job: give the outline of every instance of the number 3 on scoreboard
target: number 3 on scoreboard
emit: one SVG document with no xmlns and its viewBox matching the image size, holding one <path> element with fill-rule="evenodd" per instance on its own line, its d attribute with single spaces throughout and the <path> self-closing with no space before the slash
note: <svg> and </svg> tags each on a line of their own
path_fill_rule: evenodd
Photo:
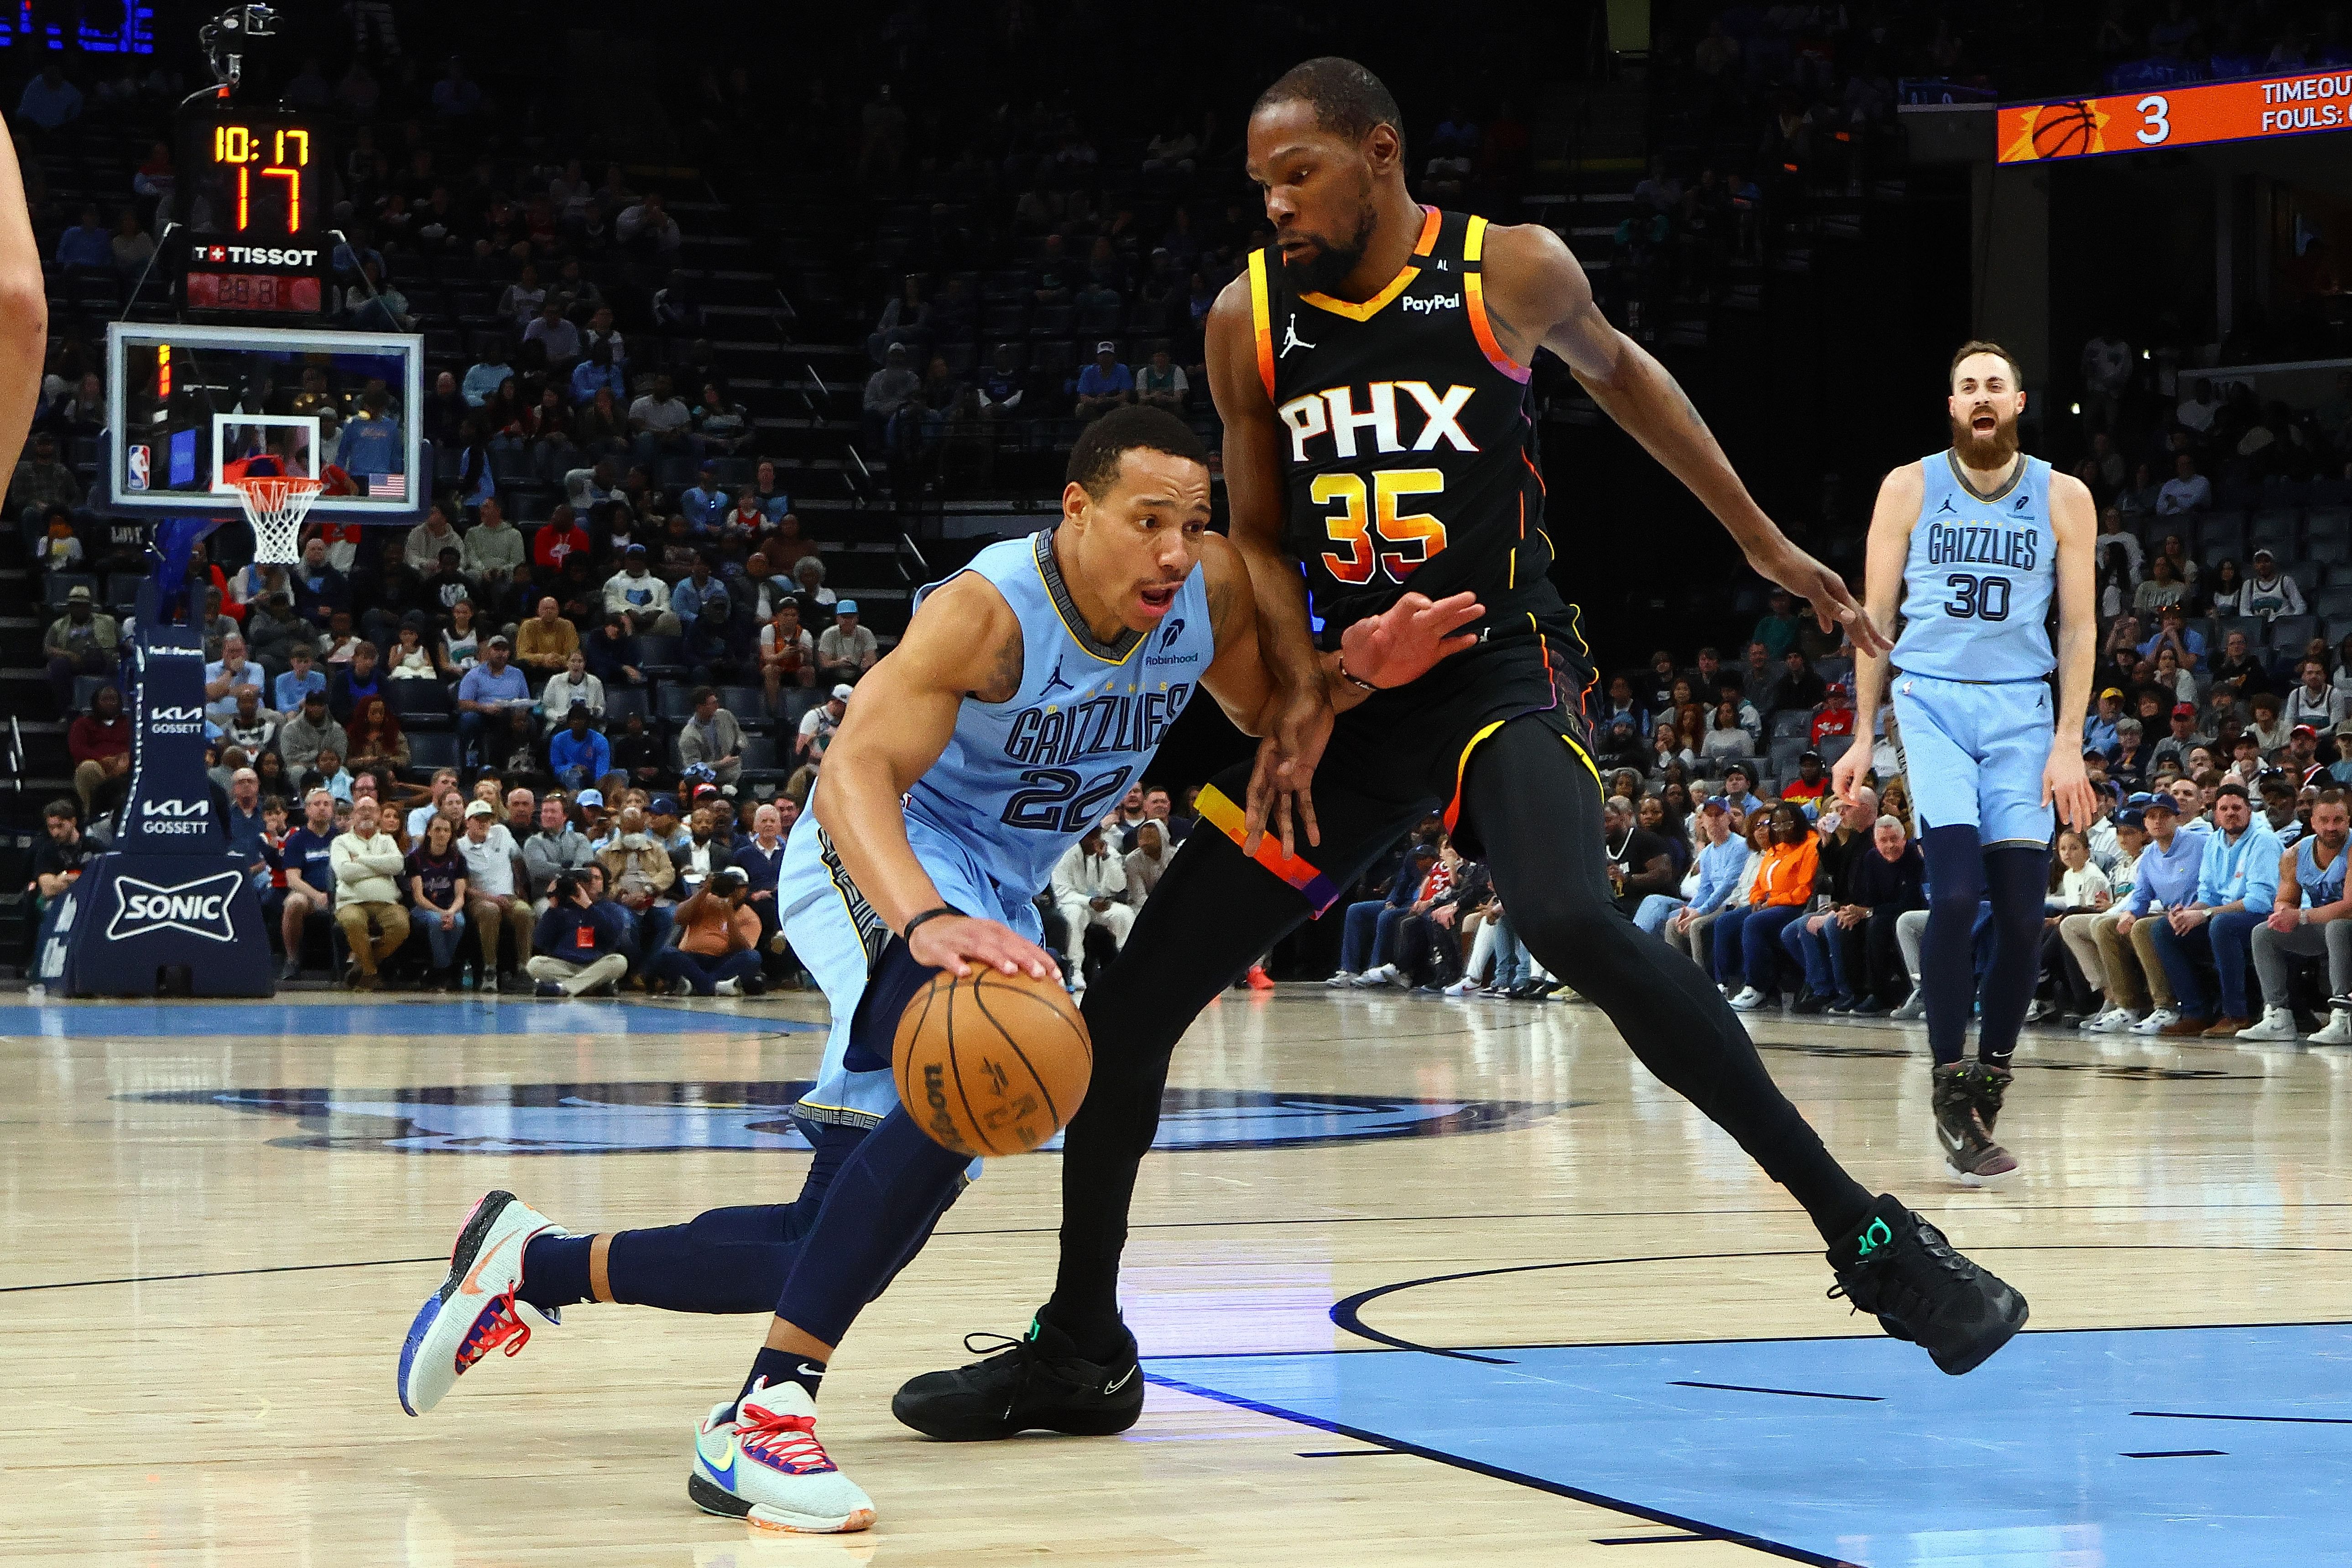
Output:
<svg viewBox="0 0 2352 1568">
<path fill-rule="evenodd" d="M 2134 107 L 2144 118 L 2144 126 L 2135 132 L 2137 141 L 2146 145 L 2158 145 L 2168 142 L 2170 132 L 2168 121 L 2169 100 L 2164 96 L 2152 94 L 2143 99 Z"/>
<path fill-rule="evenodd" d="M 1378 569 L 1402 583 L 1417 566 L 1446 548 L 1445 524 L 1427 513 L 1402 513 L 1398 501 L 1404 497 L 1442 494 L 1444 487 L 1444 472 L 1434 468 L 1378 469 L 1370 477 L 1369 507 L 1366 477 L 1353 473 L 1327 473 L 1313 479 L 1309 499 L 1318 506 L 1339 505 L 1326 519 L 1328 537 L 1347 552 L 1326 552 L 1321 561 L 1337 580 L 1352 584 L 1369 582 Z"/>
</svg>

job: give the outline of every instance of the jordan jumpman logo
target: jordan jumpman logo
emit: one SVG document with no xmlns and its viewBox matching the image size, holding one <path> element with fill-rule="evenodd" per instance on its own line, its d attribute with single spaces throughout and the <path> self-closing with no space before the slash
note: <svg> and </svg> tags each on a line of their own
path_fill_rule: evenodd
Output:
<svg viewBox="0 0 2352 1568">
<path fill-rule="evenodd" d="M 1286 357 L 1293 347 L 1313 350 L 1317 345 L 1299 337 L 1296 331 L 1296 315 L 1294 310 L 1290 315 L 1286 325 L 1286 337 L 1277 357 Z"/>
<path fill-rule="evenodd" d="M 1075 687 L 1063 677 L 1061 661 L 1057 658 L 1055 668 L 1047 681 L 1038 693 L 1041 697 L 1047 695 L 1055 689 L 1075 690 Z"/>
</svg>

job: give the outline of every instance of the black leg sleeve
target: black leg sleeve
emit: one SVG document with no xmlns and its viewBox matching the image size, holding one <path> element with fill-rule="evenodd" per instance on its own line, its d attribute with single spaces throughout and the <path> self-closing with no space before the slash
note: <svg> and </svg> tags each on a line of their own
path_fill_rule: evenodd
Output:
<svg viewBox="0 0 2352 1568">
<path fill-rule="evenodd" d="M 1172 1050 L 1195 1016 L 1268 946 L 1308 916 L 1304 897 L 1243 857 L 1231 839 L 1203 825 L 1175 858 L 1140 911 L 1120 954 L 1090 988 L 1082 1007 L 1096 1055 L 1087 1095 L 1064 1133 L 1061 1257 L 1055 1289 L 1046 1314 L 1058 1325 L 1082 1337 L 1117 1324 L 1116 1285 L 1137 1169 L 1154 1139 Z"/>
<path fill-rule="evenodd" d="M 1603 1009 L 1647 1068 L 1731 1134 L 1758 1163 L 1802 1204 L 1825 1240 L 1849 1232 L 1873 1202 L 1873 1195 L 1843 1170 L 1769 1077 L 1737 1016 L 1706 976 L 1656 938 L 1639 931 L 1612 903 L 1605 873 L 1601 793 L 1585 763 L 1557 732 L 1532 720 L 1507 722 L 1472 755 L 1465 800 L 1510 920 L 1529 951 L 1553 973 Z"/>
</svg>

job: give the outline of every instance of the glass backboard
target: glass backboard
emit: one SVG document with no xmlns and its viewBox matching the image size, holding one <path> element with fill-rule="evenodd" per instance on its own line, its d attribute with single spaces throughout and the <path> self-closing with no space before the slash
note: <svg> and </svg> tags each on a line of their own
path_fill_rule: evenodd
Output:
<svg viewBox="0 0 2352 1568">
<path fill-rule="evenodd" d="M 311 513 L 357 521 L 412 521 L 430 497 L 432 469 L 415 414 L 423 405 L 423 339 L 417 335 L 346 332 L 319 328 L 276 329 L 115 322 L 108 331 L 109 433 L 101 465 L 104 488 L 98 503 L 119 511 L 238 515 L 236 475 L 272 471 L 327 480 Z"/>
</svg>

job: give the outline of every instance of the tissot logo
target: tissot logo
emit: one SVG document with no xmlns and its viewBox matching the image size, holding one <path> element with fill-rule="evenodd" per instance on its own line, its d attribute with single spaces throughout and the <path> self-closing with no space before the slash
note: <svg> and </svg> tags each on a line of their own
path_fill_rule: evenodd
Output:
<svg viewBox="0 0 2352 1568">
<path fill-rule="evenodd" d="M 231 901 L 243 875 L 236 870 L 226 870 L 167 888 L 124 876 L 115 881 L 118 908 L 106 933 L 109 941 L 121 941 L 169 930 L 224 943 L 236 940 L 230 915 Z"/>
<path fill-rule="evenodd" d="M 269 266 L 309 267 L 314 265 L 319 253 L 316 248 L 299 249 L 286 247 L 254 247 L 231 246 L 226 247 L 214 247 L 214 260 L 223 259 L 221 253 L 225 247 L 227 260 L 239 264 Z"/>
</svg>

